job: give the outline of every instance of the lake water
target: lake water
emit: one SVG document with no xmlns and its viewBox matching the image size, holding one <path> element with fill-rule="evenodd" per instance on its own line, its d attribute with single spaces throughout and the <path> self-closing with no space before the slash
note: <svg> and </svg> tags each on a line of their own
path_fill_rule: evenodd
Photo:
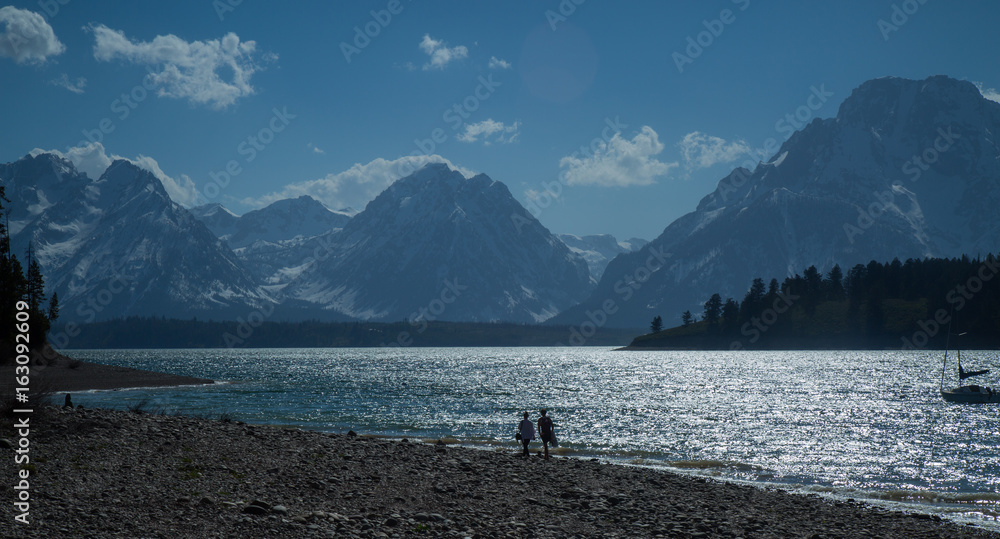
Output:
<svg viewBox="0 0 1000 539">
<path fill-rule="evenodd" d="M 451 438 L 470 446 L 515 448 L 514 434 L 521 412 L 547 408 L 554 420 L 563 454 L 677 469 L 681 471 L 920 510 L 997 529 L 1000 512 L 1000 408 L 996 405 L 960 405 L 943 402 L 938 393 L 941 377 L 941 352 L 618 352 L 603 348 L 387 348 L 371 349 L 132 350 L 69 351 L 71 357 L 102 363 L 211 378 L 229 383 L 207 387 L 93 392 L 74 396 L 74 401 L 92 407 L 122 408 L 148 399 L 148 409 L 216 417 L 224 413 L 242 421 L 290 425 L 325 431 L 369 433 L 417 439 Z M 989 366 L 998 363 L 998 352 L 965 352 L 967 367 Z M 957 375 L 949 371 L 947 383 L 953 386 Z"/>
</svg>

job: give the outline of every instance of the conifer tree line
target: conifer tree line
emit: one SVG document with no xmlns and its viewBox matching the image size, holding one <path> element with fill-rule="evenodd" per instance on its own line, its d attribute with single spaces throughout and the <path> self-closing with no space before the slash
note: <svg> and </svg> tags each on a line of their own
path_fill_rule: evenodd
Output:
<svg viewBox="0 0 1000 539">
<path fill-rule="evenodd" d="M 922 331 L 942 342 L 954 317 L 955 332 L 966 332 L 982 343 L 1000 336 L 1000 256 L 990 254 L 983 258 L 923 259 L 893 260 L 887 263 L 871 262 L 854 266 L 845 273 L 837 264 L 825 276 L 814 266 L 781 281 L 755 278 L 741 301 L 713 294 L 704 304 L 700 319 L 689 310 L 681 314 L 682 327 L 702 322 L 709 333 L 720 337 L 749 339 L 755 342 L 763 337 L 773 340 L 789 336 L 802 337 L 801 331 L 820 328 L 879 344 L 892 345 L 912 333 Z"/>
<path fill-rule="evenodd" d="M 33 246 L 29 245 L 24 257 L 24 265 L 11 249 L 7 218 L 3 205 L 10 202 L 5 196 L 4 186 L 0 186 L 0 257 L 0 329 L 0 364 L 12 363 L 15 356 L 15 336 L 18 332 L 17 325 L 18 302 L 26 302 L 29 315 L 28 326 L 29 349 L 40 350 L 45 343 L 47 334 L 52 322 L 59 317 L 58 295 L 54 293 L 51 298 L 46 298 L 44 280 Z"/>
</svg>

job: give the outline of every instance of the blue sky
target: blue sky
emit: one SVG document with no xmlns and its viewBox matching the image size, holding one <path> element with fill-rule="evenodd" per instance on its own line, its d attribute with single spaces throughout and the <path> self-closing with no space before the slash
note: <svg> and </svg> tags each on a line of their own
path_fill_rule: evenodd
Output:
<svg viewBox="0 0 1000 539">
<path fill-rule="evenodd" d="M 242 0 L 89 3 L 78 0 L 44 0 L 0 6 L 0 162 L 13 161 L 37 148 L 64 152 L 89 173 L 97 173 L 116 155 L 155 170 L 178 203 L 220 202 L 239 214 L 284 197 L 311 194 L 332 208 L 361 207 L 399 175 L 426 161 L 444 159 L 466 172 L 484 173 L 501 182 L 553 232 L 654 238 L 674 219 L 691 210 L 734 166 L 755 161 L 804 118 L 834 116 L 840 103 L 861 82 L 884 75 L 919 79 L 939 73 L 978 83 L 985 94 L 997 100 L 1000 5 L 994 2 L 894 1 L 807 2 L 744 0 L 689 2 L 612 2 L 605 0 L 543 0 L 500 2 L 414 1 L 264 3 Z"/>
</svg>

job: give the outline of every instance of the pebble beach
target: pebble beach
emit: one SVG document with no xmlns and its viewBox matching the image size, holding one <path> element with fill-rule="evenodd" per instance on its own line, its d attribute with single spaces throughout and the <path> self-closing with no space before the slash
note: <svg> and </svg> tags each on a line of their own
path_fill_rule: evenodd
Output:
<svg viewBox="0 0 1000 539">
<path fill-rule="evenodd" d="M 26 525 L 14 519 L 20 512 L 8 501 L 1 508 L 3 537 L 706 537 L 785 538 L 869 537 L 908 538 L 999 537 L 995 533 L 926 515 L 907 513 L 676 474 L 652 469 L 610 464 L 591 459 L 522 457 L 513 439 L 509 449 L 477 450 L 430 440 L 385 439 L 366 433 L 335 434 L 242 423 L 225 418 L 194 418 L 135 411 L 47 407 L 32 413 L 30 440 L 30 509 Z M 0 469 L 8 500 L 20 467 L 14 461 L 15 434 L 7 418 L 0 429 Z"/>
</svg>

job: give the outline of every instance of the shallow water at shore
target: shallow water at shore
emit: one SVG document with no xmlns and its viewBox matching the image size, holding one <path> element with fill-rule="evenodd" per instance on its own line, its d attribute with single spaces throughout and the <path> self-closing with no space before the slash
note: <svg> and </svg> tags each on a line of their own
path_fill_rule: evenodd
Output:
<svg viewBox="0 0 1000 539">
<path fill-rule="evenodd" d="M 1000 510 L 1000 428 L 997 405 L 956 405 L 943 402 L 938 394 L 941 372 L 941 352 L 616 352 L 603 348 L 480 348 L 396 349 L 139 350 L 71 351 L 69 355 L 82 360 L 228 381 L 214 386 L 95 392 L 73 396 L 76 403 L 122 409 L 148 399 L 147 410 L 216 416 L 224 413 L 247 422 L 295 425 L 318 430 L 370 432 L 388 436 L 432 439 L 450 438 L 479 447 L 511 446 L 520 411 L 547 408 L 554 417 L 563 455 L 597 457 L 633 464 L 671 467 L 681 471 L 841 497 L 910 504 L 941 514 L 962 515 L 992 527 Z M 997 352 L 967 352 L 965 364 L 987 367 L 997 360 Z"/>
</svg>

